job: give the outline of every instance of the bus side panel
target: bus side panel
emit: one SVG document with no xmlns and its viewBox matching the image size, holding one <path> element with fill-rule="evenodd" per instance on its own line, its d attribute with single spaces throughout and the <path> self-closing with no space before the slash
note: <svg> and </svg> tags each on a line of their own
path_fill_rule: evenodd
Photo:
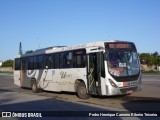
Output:
<svg viewBox="0 0 160 120">
<path fill-rule="evenodd" d="M 58 91 L 56 92 L 64 91 L 75 92 L 75 81 L 79 79 L 79 80 L 83 80 L 86 85 L 87 85 L 86 74 L 86 68 L 70 68 L 68 69 L 52 69 L 44 70 L 42 77 L 43 79 L 40 80 L 40 83 L 41 89 L 49 91 Z"/>
<path fill-rule="evenodd" d="M 59 92 L 63 89 L 60 88 L 62 88 L 62 84 L 61 86 L 62 82 L 59 74 L 60 72 L 59 71 L 61 70 L 57 69 L 45 69 L 43 73 L 42 78 L 40 81 L 40 83 L 41 89 L 49 91 L 55 91 Z"/>
<path fill-rule="evenodd" d="M 20 75 L 20 70 L 15 70 L 14 73 L 14 84 L 18 86 L 21 86 Z"/>
<path fill-rule="evenodd" d="M 102 95 L 106 95 L 107 94 L 106 91 L 107 93 L 106 86 L 106 79 L 102 77 L 101 78 L 101 91 Z"/>
<path fill-rule="evenodd" d="M 34 70 L 28 70 L 26 71 L 24 79 L 25 79 L 25 86 L 29 88 L 31 88 L 31 80 L 36 80 L 38 87 L 39 88 L 43 88 L 43 84 L 45 84 L 43 82 L 45 74 L 44 70 L 40 70 L 36 69 Z"/>
<path fill-rule="evenodd" d="M 34 69 L 36 70 L 22 70 L 22 75 L 19 76 L 22 77 L 22 83 L 23 87 L 31 88 L 31 82 L 32 78 L 34 80 L 36 80 L 38 87 L 41 88 L 40 80 L 41 81 L 42 81 L 43 71 L 44 70 L 38 70 Z"/>
<path fill-rule="evenodd" d="M 85 83 L 87 88 L 86 72 L 86 68 L 72 68 L 70 69 L 61 69 L 60 71 L 60 75 L 62 83 L 62 91 L 66 91 L 75 92 L 75 81 L 79 79 L 79 80 L 83 80 Z"/>
</svg>

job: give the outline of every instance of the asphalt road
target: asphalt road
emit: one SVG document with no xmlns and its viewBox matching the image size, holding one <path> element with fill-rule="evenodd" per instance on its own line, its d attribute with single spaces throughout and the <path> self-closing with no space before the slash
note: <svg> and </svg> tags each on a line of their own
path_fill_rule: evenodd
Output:
<svg viewBox="0 0 160 120">
<path fill-rule="evenodd" d="M 48 92 L 42 92 L 37 94 L 31 93 L 33 92 L 29 89 L 24 89 L 20 88 L 13 84 L 13 79 L 12 75 L 4 74 L 0 74 L 0 112 L 7 111 L 49 111 L 54 112 L 55 110 L 55 113 L 50 113 L 55 115 L 56 111 L 60 111 L 61 116 L 65 115 L 67 113 L 62 111 L 68 111 L 72 113 L 73 114 L 77 114 L 77 111 L 79 116 L 79 111 L 88 111 L 88 112 L 84 114 L 89 114 L 89 111 L 105 111 L 103 112 L 112 111 L 116 112 L 121 111 L 125 112 L 123 111 L 133 112 L 137 111 L 142 112 L 140 111 L 151 112 L 159 112 L 160 110 L 160 75 L 143 75 L 142 84 L 143 82 L 143 90 L 142 92 L 138 92 L 128 96 L 120 96 L 108 97 L 92 96 L 90 99 L 86 100 L 79 99 L 74 93 L 60 92 L 62 93 Z M 84 119 L 88 120 L 101 119 L 106 119 L 106 117 L 80 117 L 76 118 L 72 117 L 72 118 L 68 117 L 64 119 Z M 160 118 L 150 117 L 134 117 L 134 119 L 149 119 L 147 120 L 154 119 L 158 119 Z M 127 117 L 111 117 L 111 119 L 117 119 L 124 120 L 129 118 Z M 56 120 L 59 119 L 63 119 L 65 118 L 55 117 Z M 58 116 L 60 116 L 59 113 Z"/>
</svg>

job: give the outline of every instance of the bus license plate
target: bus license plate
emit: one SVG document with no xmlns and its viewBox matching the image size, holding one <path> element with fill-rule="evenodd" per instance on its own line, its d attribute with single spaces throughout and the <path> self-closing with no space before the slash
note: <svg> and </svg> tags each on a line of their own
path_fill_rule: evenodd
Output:
<svg viewBox="0 0 160 120">
<path fill-rule="evenodd" d="M 134 82 L 129 82 L 128 84 L 129 86 L 133 86 L 138 84 L 137 81 L 132 81 Z"/>
</svg>

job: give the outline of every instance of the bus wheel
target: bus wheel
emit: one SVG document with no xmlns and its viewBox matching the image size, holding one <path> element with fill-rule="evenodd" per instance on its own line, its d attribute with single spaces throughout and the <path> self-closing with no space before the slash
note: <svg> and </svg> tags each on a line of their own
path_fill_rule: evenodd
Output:
<svg viewBox="0 0 160 120">
<path fill-rule="evenodd" d="M 82 82 L 80 82 L 77 87 L 77 96 L 82 99 L 88 99 L 90 97 L 87 93 L 87 91 L 84 83 Z"/>
<path fill-rule="evenodd" d="M 35 80 L 33 80 L 31 86 L 33 93 L 38 93 L 39 89 L 38 90 L 37 85 Z"/>
</svg>

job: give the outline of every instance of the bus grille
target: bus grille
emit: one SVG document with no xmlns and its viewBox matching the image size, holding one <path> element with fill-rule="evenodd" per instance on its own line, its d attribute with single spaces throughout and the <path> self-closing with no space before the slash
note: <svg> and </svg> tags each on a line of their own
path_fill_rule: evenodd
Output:
<svg viewBox="0 0 160 120">
<path fill-rule="evenodd" d="M 113 78 L 118 82 L 127 82 L 131 81 L 138 80 L 139 76 L 139 73 L 138 75 L 130 76 L 121 77 L 117 77 L 112 75 Z"/>
</svg>

